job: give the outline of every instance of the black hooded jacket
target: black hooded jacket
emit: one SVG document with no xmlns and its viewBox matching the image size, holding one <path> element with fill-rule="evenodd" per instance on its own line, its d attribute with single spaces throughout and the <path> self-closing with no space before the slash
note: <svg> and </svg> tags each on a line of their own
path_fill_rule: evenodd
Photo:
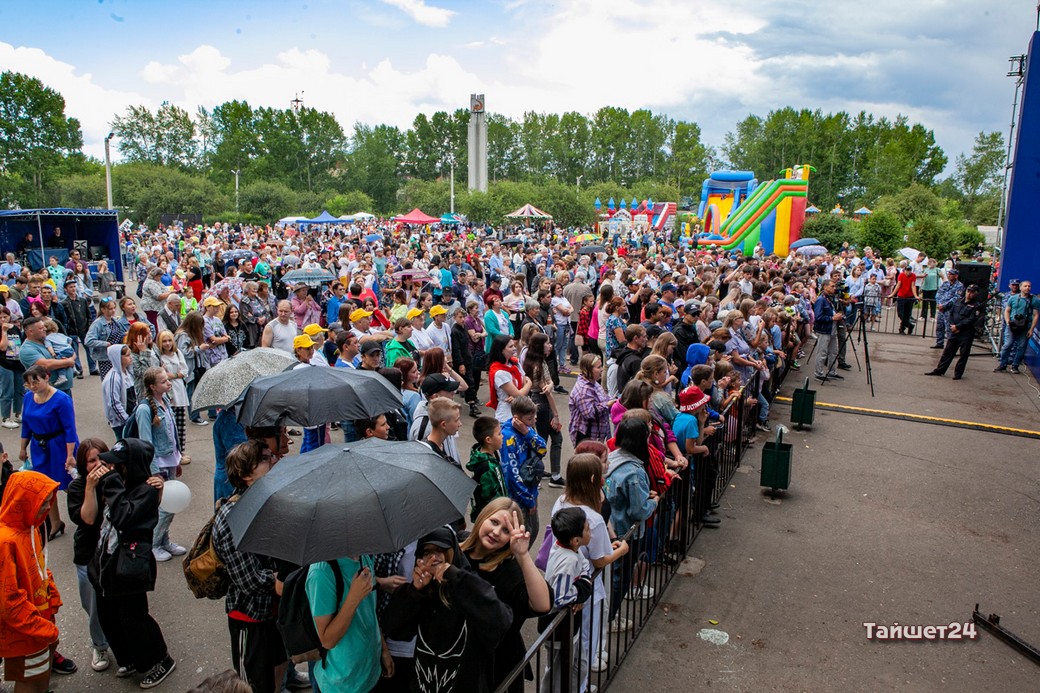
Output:
<svg viewBox="0 0 1040 693">
<path fill-rule="evenodd" d="M 154 529 L 158 522 L 160 492 L 145 482 L 151 476 L 150 467 L 154 449 L 150 443 L 134 438 L 129 438 L 121 441 L 125 446 L 125 455 L 122 463 L 125 467 L 125 480 L 115 468 L 100 479 L 98 487 L 112 524 L 119 533 L 122 541 L 151 542 Z"/>
<path fill-rule="evenodd" d="M 452 565 L 448 569 L 441 584 L 434 581 L 421 590 L 416 590 L 411 581 L 394 592 L 382 619 L 385 635 L 396 640 L 416 638 L 415 667 L 420 690 L 436 690 L 442 693 L 481 693 L 490 690 L 491 664 L 495 649 L 513 621 L 511 609 L 498 599 L 494 588 L 471 569 L 456 540 L 454 540 Z"/>
</svg>

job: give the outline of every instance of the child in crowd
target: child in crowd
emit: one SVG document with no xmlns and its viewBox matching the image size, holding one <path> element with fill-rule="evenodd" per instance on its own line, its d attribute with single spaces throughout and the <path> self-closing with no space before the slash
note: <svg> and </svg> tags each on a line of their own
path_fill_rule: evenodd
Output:
<svg viewBox="0 0 1040 693">
<path fill-rule="evenodd" d="M 181 299 L 180 317 L 182 321 L 188 313 L 198 311 L 198 303 L 190 286 L 186 285 L 181 293 Z"/>
<path fill-rule="evenodd" d="M 169 376 L 172 388 L 170 395 L 171 402 L 175 417 L 178 448 L 183 451 L 186 445 L 186 422 L 190 402 L 184 382 L 188 374 L 186 362 L 184 356 L 176 346 L 174 336 L 172 332 L 164 330 L 159 335 L 157 340 L 161 364 Z M 181 465 L 190 464 L 190 457 L 182 453 Z"/>
<path fill-rule="evenodd" d="M 519 504 L 524 512 L 523 524 L 530 529 L 543 526 L 539 523 L 537 501 L 540 481 L 544 473 L 543 458 L 547 451 L 545 441 L 536 433 L 537 406 L 529 396 L 519 396 L 514 399 L 511 405 L 512 418 L 502 426 L 501 470 L 509 497 Z"/>
<path fill-rule="evenodd" d="M 471 520 L 475 521 L 480 512 L 492 499 L 508 495 L 502 475 L 500 452 L 503 442 L 502 427 L 494 416 L 481 416 L 476 419 L 473 426 L 473 436 L 476 441 L 471 450 L 467 467 L 477 484 L 473 496 L 471 514 Z"/>
<path fill-rule="evenodd" d="M 169 396 L 172 386 L 168 373 L 161 367 L 153 367 L 146 370 L 142 379 L 146 394 L 139 403 L 135 412 L 139 438 L 153 446 L 154 450 L 149 472 L 166 480 L 172 480 L 181 477 L 181 455 L 177 445 L 175 418 L 170 402 Z M 158 522 L 153 532 L 153 553 L 157 561 L 163 562 L 186 553 L 186 548 L 170 541 L 169 531 L 174 515 L 160 508 Z"/>
<path fill-rule="evenodd" d="M 53 320 L 47 319 L 45 323 L 47 334 L 44 341 L 55 360 L 76 357 L 76 350 L 70 338 L 60 332 L 57 323 Z M 55 388 L 62 389 L 69 387 L 69 379 L 72 369 L 61 369 L 57 378 L 52 384 Z"/>
<path fill-rule="evenodd" d="M 583 510 L 577 507 L 568 507 L 557 511 L 551 520 L 552 533 L 555 540 L 551 548 L 545 573 L 553 601 L 553 612 L 569 607 L 575 612 L 579 612 L 593 594 L 592 565 L 580 550 L 589 545 L 591 537 L 590 525 Z M 571 690 L 578 691 L 578 682 L 586 680 L 588 669 L 588 653 L 581 645 L 581 630 L 577 628 L 573 631 L 572 650 L 572 661 L 567 668 L 571 673 Z M 560 672 L 563 668 L 560 656 L 561 642 L 551 641 L 546 643 L 548 661 L 543 675 L 541 690 L 560 690 Z M 544 631 L 555 617 L 554 612 L 539 618 L 539 629 Z"/>
<path fill-rule="evenodd" d="M 870 330 L 874 332 L 876 324 L 880 319 L 883 287 L 878 283 L 878 279 L 876 273 L 871 273 L 867 285 L 864 287 L 862 296 L 864 309 L 864 315 L 870 324 Z"/>
</svg>

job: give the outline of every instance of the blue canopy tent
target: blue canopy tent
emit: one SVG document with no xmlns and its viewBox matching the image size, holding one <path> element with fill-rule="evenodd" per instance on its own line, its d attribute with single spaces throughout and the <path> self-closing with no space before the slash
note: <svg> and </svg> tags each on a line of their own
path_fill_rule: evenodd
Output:
<svg viewBox="0 0 1040 693">
<path fill-rule="evenodd" d="M 48 263 L 48 254 L 56 254 L 63 265 L 70 251 L 79 245 L 83 258 L 89 261 L 106 259 L 110 268 L 120 281 L 124 281 L 119 235 L 117 210 L 53 208 L 49 209 L 7 210 L 0 211 L 0 253 L 14 252 L 21 262 L 24 258 L 33 270 L 40 270 Z M 60 245 L 50 246 L 50 241 L 56 227 L 61 227 L 63 239 Z M 28 234 L 32 237 L 32 244 L 22 244 Z"/>
<path fill-rule="evenodd" d="M 341 224 L 345 223 L 343 220 L 330 214 L 327 210 L 323 210 L 323 212 L 317 217 L 299 222 L 298 225 L 303 226 L 313 224 Z"/>
</svg>

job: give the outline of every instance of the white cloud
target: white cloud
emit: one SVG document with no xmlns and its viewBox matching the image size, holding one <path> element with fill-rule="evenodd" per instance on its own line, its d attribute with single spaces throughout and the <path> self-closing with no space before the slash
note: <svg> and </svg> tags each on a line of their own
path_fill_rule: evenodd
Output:
<svg viewBox="0 0 1040 693">
<path fill-rule="evenodd" d="M 130 105 L 146 105 L 153 109 L 156 103 L 132 90 L 113 89 L 96 83 L 91 74 L 78 72 L 74 66 L 55 59 L 39 49 L 26 47 L 17 47 L 0 41 L 0 64 L 5 69 L 30 75 L 39 79 L 47 86 L 59 92 L 64 97 L 66 104 L 65 115 L 79 119 L 83 133 L 85 153 L 103 159 L 103 140 L 110 130 L 110 123 L 115 114 L 124 112 Z"/>
<path fill-rule="evenodd" d="M 425 0 L 380 0 L 385 4 L 395 7 L 401 10 L 419 24 L 431 27 L 442 28 L 447 26 L 456 12 L 451 10 L 427 5 Z"/>
</svg>

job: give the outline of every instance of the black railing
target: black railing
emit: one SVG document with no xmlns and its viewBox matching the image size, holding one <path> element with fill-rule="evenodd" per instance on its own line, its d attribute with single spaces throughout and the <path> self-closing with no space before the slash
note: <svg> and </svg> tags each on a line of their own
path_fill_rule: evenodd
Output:
<svg viewBox="0 0 1040 693">
<path fill-rule="evenodd" d="M 629 544 L 629 553 L 608 567 L 594 572 L 594 595 L 577 611 L 566 609 L 557 614 L 529 647 L 524 659 L 498 688 L 497 693 L 505 693 L 519 681 L 527 679 L 526 690 L 541 693 L 583 693 L 606 690 L 624 661 L 701 530 L 703 519 L 721 499 L 755 434 L 760 388 L 770 400 L 788 371 L 777 366 L 764 384 L 757 373 L 721 413 L 721 427 L 704 441 L 710 452 L 696 457 L 659 499 L 655 513 L 642 525 L 632 526 L 622 538 Z"/>
</svg>

